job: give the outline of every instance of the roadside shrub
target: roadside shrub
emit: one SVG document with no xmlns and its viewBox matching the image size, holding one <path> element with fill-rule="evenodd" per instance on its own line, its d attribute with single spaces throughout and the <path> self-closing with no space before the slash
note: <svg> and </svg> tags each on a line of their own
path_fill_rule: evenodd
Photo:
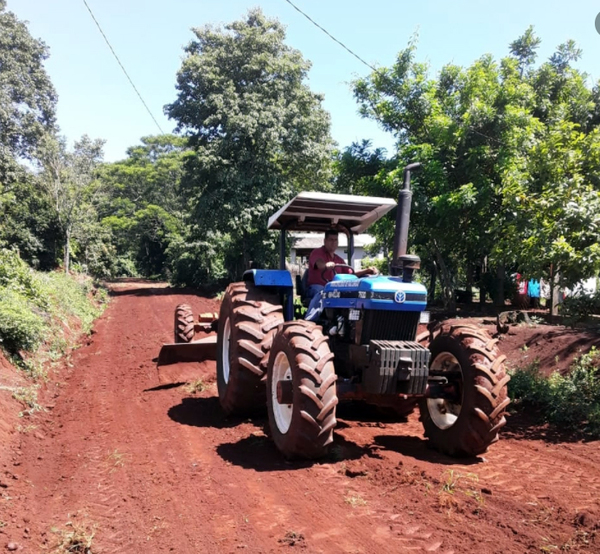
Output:
<svg viewBox="0 0 600 554">
<path fill-rule="evenodd" d="M 67 346 L 71 324 L 75 323 L 79 331 L 88 332 L 94 320 L 101 312 L 107 297 L 104 291 L 97 292 L 90 277 L 79 275 L 67 275 L 58 272 L 46 273 L 34 271 L 23 262 L 16 251 L 0 249 L 0 343 L 8 352 L 13 354 L 19 351 L 27 351 L 32 352 L 43 343 L 49 359 L 54 359 L 64 352 Z"/>
<path fill-rule="evenodd" d="M 32 351 L 40 345 L 44 338 L 46 327 L 46 321 L 31 302 L 21 294 L 8 288 L 0 287 L 0 343 L 9 351 L 25 350 Z"/>
<path fill-rule="evenodd" d="M 592 294 L 588 294 L 583 291 L 579 291 L 574 294 L 566 297 L 560 307 L 561 314 L 565 319 L 565 324 L 574 327 L 577 323 L 588 320 L 592 314 L 600 314 L 600 291 Z"/>
<path fill-rule="evenodd" d="M 81 323 L 81 327 L 84 332 L 88 332 L 95 318 L 101 313 L 101 309 L 92 302 L 89 297 L 94 287 L 91 279 L 81 275 L 68 275 L 56 272 L 39 275 L 43 290 L 49 305 L 50 312 L 64 322 L 76 317 Z M 98 299 L 101 304 L 106 297 L 102 295 Z"/>
<path fill-rule="evenodd" d="M 22 296 L 32 301 L 41 308 L 46 308 L 47 306 L 36 272 L 27 265 L 20 257 L 17 251 L 8 249 L 0 249 L 0 287 L 5 288 L 9 288 Z"/>
<path fill-rule="evenodd" d="M 545 420 L 567 430 L 580 431 L 594 437 L 600 437 L 600 353 L 593 347 L 590 352 L 574 360 L 569 372 L 565 377 L 555 372 L 547 378 L 539 373 L 539 364 L 536 362 L 522 369 L 518 369 L 511 373 L 511 380 L 509 384 L 509 394 L 513 399 L 526 405 L 530 405 L 538 409 Z"/>
</svg>

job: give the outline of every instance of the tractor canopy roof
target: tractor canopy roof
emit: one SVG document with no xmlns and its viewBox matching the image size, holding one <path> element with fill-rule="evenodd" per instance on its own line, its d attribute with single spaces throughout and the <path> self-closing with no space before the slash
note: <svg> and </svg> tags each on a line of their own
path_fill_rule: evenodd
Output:
<svg viewBox="0 0 600 554">
<path fill-rule="evenodd" d="M 323 232 L 328 229 L 340 226 L 344 227 L 355 233 L 361 233 L 397 205 L 394 199 L 315 192 L 302 192 L 294 198 L 268 219 L 268 229 L 276 230 L 284 228 L 289 231 L 304 231 Z"/>
</svg>

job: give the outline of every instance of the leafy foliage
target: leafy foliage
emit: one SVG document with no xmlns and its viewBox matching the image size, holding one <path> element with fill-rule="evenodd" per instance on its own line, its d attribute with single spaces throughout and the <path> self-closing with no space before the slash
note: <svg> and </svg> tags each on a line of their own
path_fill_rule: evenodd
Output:
<svg viewBox="0 0 600 554">
<path fill-rule="evenodd" d="M 206 260 L 211 249 L 218 252 L 230 278 L 237 278 L 252 260 L 263 267 L 273 263 L 276 251 L 274 239 L 266 230 L 266 219 L 298 190 L 324 188 L 328 183 L 330 158 L 329 116 L 321 107 L 322 97 L 311 92 L 304 82 L 310 65 L 299 52 L 284 44 L 285 32 L 279 21 L 268 19 L 257 9 L 249 12 L 245 20 L 233 22 L 221 28 L 206 27 L 194 30 L 196 37 L 186 48 L 186 56 L 177 77 L 178 98 L 165 111 L 189 138 L 194 155 L 186 158 L 182 186 L 190 202 L 189 238 L 197 254 Z"/>
<path fill-rule="evenodd" d="M 129 148 L 126 160 L 102 166 L 100 176 L 103 186 L 103 194 L 97 207 L 102 226 L 112 239 L 110 243 L 115 249 L 113 266 L 108 270 L 114 275 L 133 274 L 166 276 L 173 261 L 168 256 L 167 252 L 173 241 L 178 241 L 186 229 L 183 222 L 186 211 L 186 202 L 179 190 L 184 160 L 189 154 L 186 138 L 172 135 L 142 137 L 140 145 Z"/>
<path fill-rule="evenodd" d="M 563 376 L 556 372 L 547 378 L 539 374 L 539 366 L 536 362 L 525 368 L 512 372 L 509 384 L 509 394 L 513 399 L 536 408 L 545 420 L 557 425 L 566 430 L 581 431 L 596 438 L 600 437 L 600 353 L 593 348 L 589 353 L 582 355 L 574 361 L 567 375 Z"/>
<path fill-rule="evenodd" d="M 46 322 L 42 316 L 35 311 L 36 305 L 13 289 L 0 287 L 0 344 L 10 351 L 27 350 L 32 351 L 39 346 L 45 336 Z"/>
<path fill-rule="evenodd" d="M 46 342 L 51 355 L 63 350 L 65 342 L 65 332 L 69 332 L 71 322 L 77 322 L 78 328 L 85 332 L 89 330 L 93 321 L 99 314 L 105 299 L 100 293 L 93 301 L 89 297 L 92 290 L 91 280 L 86 277 L 71 277 L 61 273 L 45 273 L 32 270 L 20 258 L 17 252 L 0 248 L 0 344 L 10 352 L 16 352 L 21 350 L 34 351 L 42 342 Z"/>
<path fill-rule="evenodd" d="M 6 11 L 6 0 L 0 0 L 0 196 L 14 184 L 21 181 L 24 171 L 19 164 L 20 159 L 33 159 L 40 140 L 44 134 L 54 129 L 57 96 L 43 65 L 48 55 L 45 44 L 31 36 L 24 22 L 18 20 L 12 12 Z"/>
<path fill-rule="evenodd" d="M 588 294 L 582 290 L 576 290 L 575 294 L 569 295 L 565 298 L 560 306 L 560 313 L 564 316 L 565 324 L 569 325 L 574 327 L 577 323 L 588 320 L 593 315 L 600 315 L 600 290 L 592 294 Z"/>
<path fill-rule="evenodd" d="M 71 254 L 71 239 L 77 239 L 79 231 L 89 222 L 96 219 L 94 207 L 91 198 L 94 192 L 92 188 L 98 167 L 102 159 L 103 154 L 102 149 L 104 141 L 91 139 L 85 134 L 80 140 L 76 141 L 72 152 L 68 151 L 65 138 L 46 135 L 38 151 L 38 155 L 42 166 L 41 182 L 52 200 L 60 226 L 64 233 L 64 269 L 68 274 Z"/>
<path fill-rule="evenodd" d="M 410 161 L 423 161 L 425 168 L 414 188 L 414 249 L 433 260 L 441 279 L 446 304 L 451 304 L 458 275 L 472 275 L 472 265 L 496 265 L 502 275 L 506 265 L 526 275 L 549 278 L 551 267 L 560 277 L 560 285 L 570 285 L 600 270 L 600 250 L 597 239 L 600 220 L 598 102 L 598 87 L 587 88 L 586 76 L 571 66 L 582 54 L 572 41 L 559 46 L 549 61 L 534 69 L 533 65 L 540 42 L 531 28 L 511 45 L 511 54 L 498 62 L 486 54 L 467 69 L 450 64 L 443 67 L 437 78 L 430 78 L 427 64 L 417 62 L 415 41 L 398 54 L 395 65 L 373 72 L 369 78 L 356 80 L 354 91 L 363 115 L 377 121 L 397 138 L 399 167 Z M 397 190 L 400 172 L 394 168 L 382 182 Z"/>
</svg>

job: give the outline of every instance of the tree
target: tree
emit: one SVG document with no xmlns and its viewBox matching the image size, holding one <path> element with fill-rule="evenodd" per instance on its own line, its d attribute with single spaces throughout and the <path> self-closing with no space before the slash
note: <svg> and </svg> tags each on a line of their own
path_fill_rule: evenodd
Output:
<svg viewBox="0 0 600 554">
<path fill-rule="evenodd" d="M 126 271 L 135 263 L 135 272 L 147 276 L 165 274 L 170 262 L 166 253 L 172 241 L 184 232 L 184 219 L 187 208 L 185 196 L 181 194 L 180 187 L 184 159 L 189 154 L 186 138 L 172 135 L 142 137 L 141 144 L 128 148 L 126 160 L 104 165 L 101 169 L 100 178 L 103 184 L 103 194 L 98 207 L 99 216 L 104 226 L 111 231 L 116 252 L 117 271 Z"/>
<path fill-rule="evenodd" d="M 39 186 L 39 182 L 37 178 L 32 172 L 23 170 L 21 177 L 11 185 L 10 190 L 5 190 L 0 203 L 0 247 L 18 248 L 21 259 L 40 270 L 55 269 L 63 238 L 63 234 L 57 220 L 56 214 L 49 196 L 43 188 Z"/>
<path fill-rule="evenodd" d="M 24 171 L 18 163 L 23 159 L 33 160 L 39 142 L 44 134 L 54 130 L 55 120 L 56 93 L 43 65 L 44 60 L 48 58 L 48 50 L 44 43 L 32 37 L 24 23 L 18 20 L 12 12 L 6 11 L 6 0 L 0 0 L 0 194 L 6 194 L 15 183 L 22 182 L 24 178 Z"/>
<path fill-rule="evenodd" d="M 324 188 L 328 184 L 330 161 L 329 115 L 321 107 L 322 97 L 311 92 L 305 81 L 310 65 L 299 52 L 284 44 L 285 32 L 279 21 L 268 19 L 257 9 L 249 12 L 245 20 L 233 22 L 222 28 L 205 27 L 194 31 L 196 37 L 186 48 L 186 57 L 177 76 L 178 98 L 164 109 L 177 123 L 177 128 L 186 134 L 195 155 L 187 159 L 182 185 L 189 197 L 191 209 L 190 242 L 197 244 L 215 241 L 231 277 L 238 277 L 251 260 L 266 265 L 272 260 L 275 250 L 266 230 L 266 219 L 298 190 Z M 223 250 L 221 244 L 228 244 L 229 251 Z"/>
<path fill-rule="evenodd" d="M 68 274 L 71 254 L 71 242 L 84 223 L 97 218 L 93 205 L 93 192 L 92 185 L 96 177 L 98 168 L 103 156 L 102 148 L 105 141 L 97 139 L 92 140 L 85 134 L 79 141 L 75 142 L 73 152 L 68 152 L 65 137 L 46 136 L 38 154 L 42 166 L 41 181 L 53 201 L 59 223 L 64 234 L 64 270 Z"/>
<path fill-rule="evenodd" d="M 417 160 L 425 163 L 425 169 L 415 184 L 414 210 L 415 248 L 434 259 L 441 281 L 445 303 L 451 308 L 457 280 L 462 274 L 468 285 L 473 274 L 471 264 L 494 263 L 502 276 L 507 265 L 532 277 L 548 276 L 551 266 L 555 274 L 558 268 L 564 285 L 572 284 L 600 268 L 600 255 L 597 244 L 599 151 L 598 142 L 598 86 L 591 90 L 585 84 L 585 76 L 569 65 L 582 53 L 572 41 L 560 46 L 548 62 L 535 69 L 533 64 L 540 41 L 531 28 L 511 45 L 511 55 L 497 62 L 489 55 L 483 56 L 468 68 L 446 65 L 435 80 L 429 77 L 427 65 L 415 62 L 415 44 L 400 52 L 393 67 L 377 71 L 355 83 L 355 94 L 364 116 L 375 119 L 398 138 L 400 164 Z M 395 177 L 390 171 L 389 182 Z"/>
</svg>

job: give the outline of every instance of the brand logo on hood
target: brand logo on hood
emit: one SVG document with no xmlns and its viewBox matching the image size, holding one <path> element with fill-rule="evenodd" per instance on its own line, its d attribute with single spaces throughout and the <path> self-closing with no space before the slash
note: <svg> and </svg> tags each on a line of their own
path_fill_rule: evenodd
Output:
<svg viewBox="0 0 600 554">
<path fill-rule="evenodd" d="M 397 303 L 404 303 L 406 299 L 406 293 L 403 291 L 398 291 L 395 293 L 394 300 Z"/>
</svg>

